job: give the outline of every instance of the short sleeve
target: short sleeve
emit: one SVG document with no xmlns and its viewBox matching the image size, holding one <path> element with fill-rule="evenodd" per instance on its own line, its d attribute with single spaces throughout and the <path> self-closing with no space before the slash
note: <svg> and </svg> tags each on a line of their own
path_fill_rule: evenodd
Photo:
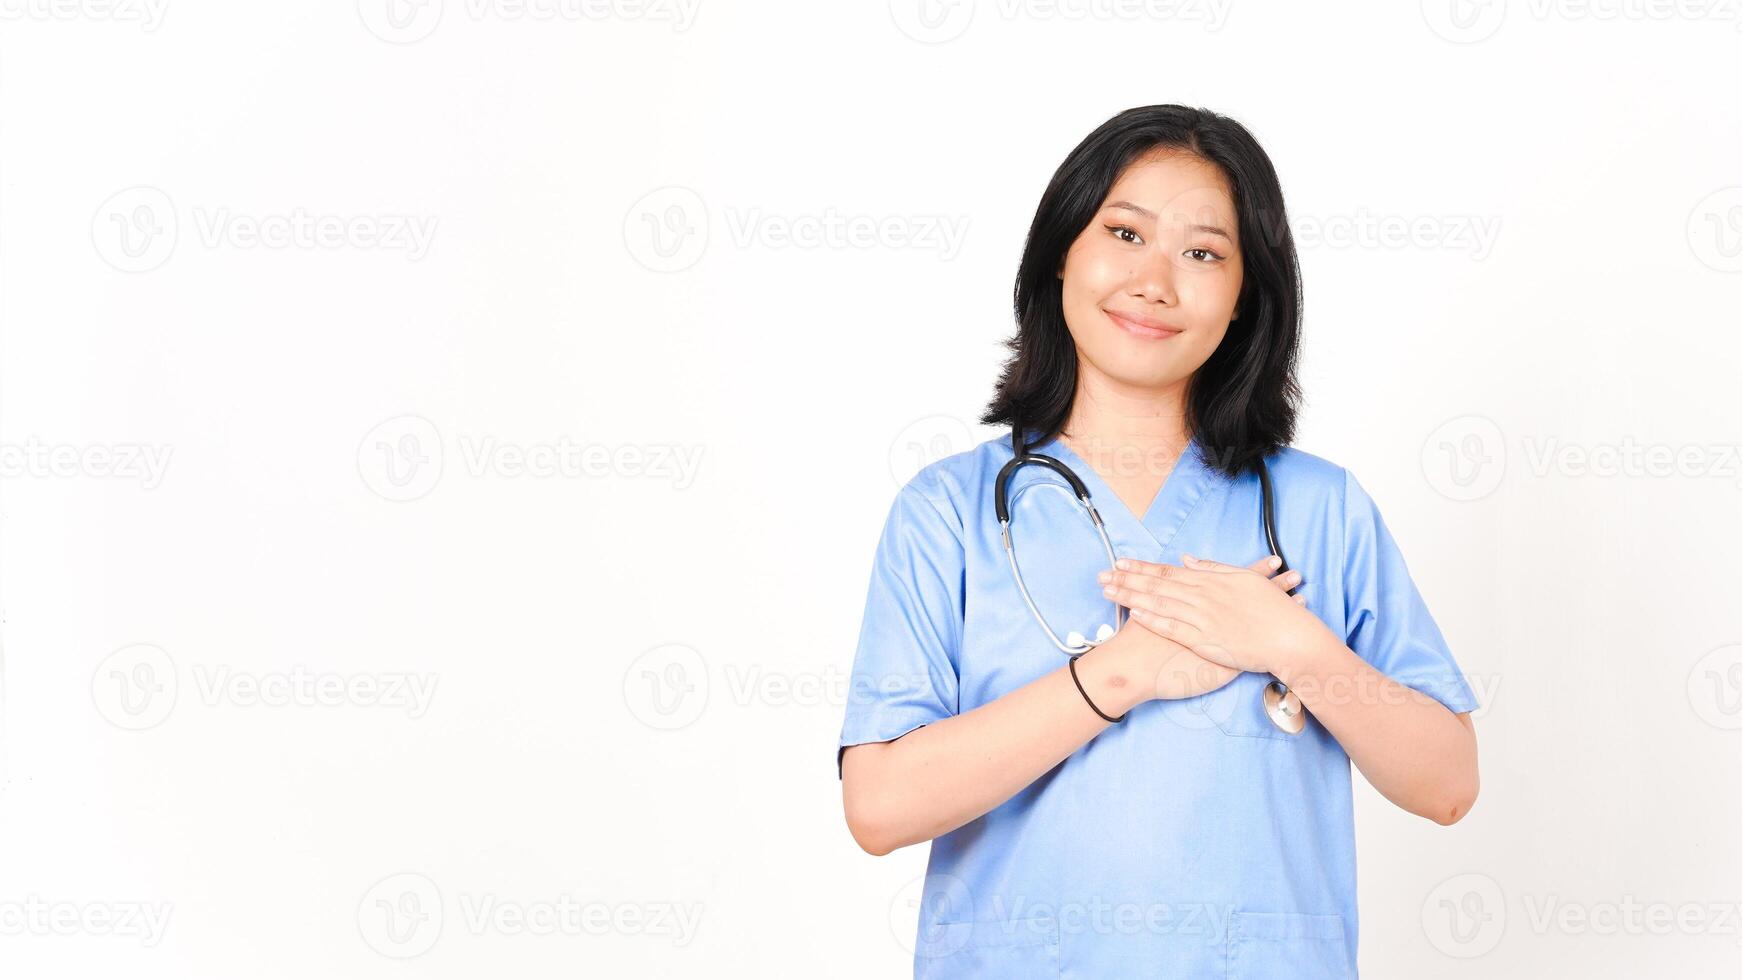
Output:
<svg viewBox="0 0 1742 980">
<path fill-rule="evenodd" d="M 1344 526 L 1344 571 L 1346 642 L 1350 648 L 1388 678 L 1435 698 L 1456 714 L 1474 710 L 1479 704 L 1409 574 L 1402 554 L 1374 503 L 1352 474 L 1345 471 Z"/>
<path fill-rule="evenodd" d="M 964 619 L 965 558 L 959 520 L 948 515 L 911 484 L 899 492 L 886 519 L 873 561 L 866 603 L 848 691 L 845 718 L 837 753 L 838 779 L 845 746 L 890 740 L 958 712 L 958 662 Z"/>
</svg>

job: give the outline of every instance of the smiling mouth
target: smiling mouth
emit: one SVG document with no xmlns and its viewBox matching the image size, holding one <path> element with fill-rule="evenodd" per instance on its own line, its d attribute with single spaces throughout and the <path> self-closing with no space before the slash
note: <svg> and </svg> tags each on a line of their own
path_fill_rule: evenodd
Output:
<svg viewBox="0 0 1742 980">
<path fill-rule="evenodd" d="M 1129 334 L 1144 339 L 1162 340 L 1175 336 L 1184 331 L 1163 326 L 1157 321 L 1146 317 L 1141 321 L 1122 314 L 1105 310 L 1103 311 L 1114 324 Z"/>
</svg>

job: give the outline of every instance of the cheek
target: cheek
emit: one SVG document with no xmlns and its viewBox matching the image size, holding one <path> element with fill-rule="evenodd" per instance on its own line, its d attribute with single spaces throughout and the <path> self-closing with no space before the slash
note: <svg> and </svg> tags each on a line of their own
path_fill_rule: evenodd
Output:
<svg viewBox="0 0 1742 980">
<path fill-rule="evenodd" d="M 1199 365 L 1207 361 L 1224 340 L 1227 332 L 1226 323 L 1219 326 L 1206 327 L 1195 331 L 1196 339 L 1189 359 Z"/>
<path fill-rule="evenodd" d="M 1082 302 L 1093 303 L 1129 276 L 1129 260 L 1119 256 L 1109 255 L 1092 247 L 1078 246 L 1069 255 L 1064 282 L 1066 302 L 1076 298 Z"/>
<path fill-rule="evenodd" d="M 1189 280 L 1183 280 L 1180 289 L 1182 306 L 1190 311 L 1195 325 L 1202 329 L 1225 328 L 1237 304 L 1241 281 L 1238 270 L 1205 272 Z"/>
</svg>

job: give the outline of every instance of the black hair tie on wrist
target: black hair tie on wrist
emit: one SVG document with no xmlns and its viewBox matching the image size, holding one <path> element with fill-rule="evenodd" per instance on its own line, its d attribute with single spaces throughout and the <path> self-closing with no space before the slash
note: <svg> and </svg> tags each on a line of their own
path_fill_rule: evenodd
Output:
<svg viewBox="0 0 1742 980">
<path fill-rule="evenodd" d="M 1098 708 L 1089 697 L 1078 677 L 1075 667 L 1077 660 L 1081 654 L 1069 657 L 1069 669 L 1074 683 L 1087 704 L 1100 718 L 1111 723 L 1118 723 L 1123 721 L 1129 712 L 1116 717 L 1111 717 Z"/>
</svg>

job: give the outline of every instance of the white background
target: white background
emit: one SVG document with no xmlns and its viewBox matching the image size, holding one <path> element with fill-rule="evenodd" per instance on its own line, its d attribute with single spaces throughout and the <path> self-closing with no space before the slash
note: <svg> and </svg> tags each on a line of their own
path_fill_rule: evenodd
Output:
<svg viewBox="0 0 1742 980">
<path fill-rule="evenodd" d="M 482 0 L 387 5 L 0 1 L 0 598 L 3 616 L 0 974 L 23 977 L 907 976 L 923 846 L 867 857 L 846 833 L 833 760 L 872 550 L 893 493 L 919 463 L 996 434 L 973 424 L 997 377 L 1021 241 L 1048 176 L 1079 139 L 1119 109 L 1163 101 L 1209 106 L 1247 123 L 1277 163 L 1302 249 L 1307 300 L 1300 447 L 1351 469 L 1377 500 L 1450 644 L 1480 695 L 1482 795 L 1452 829 L 1402 813 L 1357 779 L 1363 972 L 1370 977 L 1720 976 L 1741 959 L 1742 631 L 1737 605 L 1742 113 L 1733 95 L 1742 17 L 1719 5 L 1373 4 L 1360 11 L 1266 2 L 1096 7 L 980 2 L 530 8 Z M 783 237 L 847 217 L 878 223 L 870 242 Z M 329 238 L 257 241 L 300 215 L 334 221 Z M 514 467 L 567 444 L 582 466 L 538 475 Z M 551 935 L 515 928 L 562 903 L 576 912 Z"/>
</svg>

